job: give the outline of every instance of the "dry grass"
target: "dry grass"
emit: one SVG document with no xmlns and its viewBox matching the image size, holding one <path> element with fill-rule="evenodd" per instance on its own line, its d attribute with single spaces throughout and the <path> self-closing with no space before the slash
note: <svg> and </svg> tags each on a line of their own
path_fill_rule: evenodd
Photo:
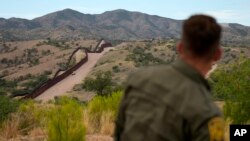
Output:
<svg viewBox="0 0 250 141">
<path fill-rule="evenodd" d="M 230 122 L 232 121 L 226 120 L 224 124 L 224 128 L 225 134 L 224 132 L 225 141 L 229 141 L 229 125 L 232 123 Z M 219 107 L 222 112 L 223 108 L 223 107 L 225 103 L 224 101 L 215 101 L 215 104 Z"/>
<path fill-rule="evenodd" d="M 86 137 L 86 141 L 113 141 L 113 138 L 109 136 L 97 135 L 87 135 Z"/>
<path fill-rule="evenodd" d="M 3 127 L 1 131 L 0 138 L 1 141 L 45 141 L 47 137 L 47 135 L 46 130 L 42 127 L 37 127 L 26 129 L 27 130 L 27 134 L 23 134 L 23 133 L 25 129 L 20 129 L 20 126 L 24 120 L 24 119 L 21 118 L 25 118 L 25 120 L 31 120 L 33 119 L 31 114 L 27 112 L 27 116 L 23 115 L 24 116 L 20 116 L 20 113 L 15 113 L 6 121 L 4 122 Z M 84 124 L 87 129 L 87 133 L 86 140 L 89 141 L 113 141 L 113 137 L 112 139 L 114 128 L 114 118 L 113 113 L 108 111 L 106 112 L 102 112 L 101 117 L 99 124 L 96 124 L 96 118 L 91 115 L 91 113 L 86 106 L 83 110 L 84 115 L 83 120 Z M 226 120 L 225 125 L 225 141 L 229 141 L 229 126 L 231 122 Z M 47 104 L 42 104 L 44 105 L 39 104 L 39 107 L 48 108 Z M 222 105 L 221 101 L 220 103 L 216 103 L 222 108 L 221 103 Z"/>
<path fill-rule="evenodd" d="M 43 105 L 35 103 L 34 103 L 30 101 L 20 106 L 17 112 L 12 114 L 8 119 L 3 122 L 2 127 L 0 131 L 0 141 L 10 140 L 11 141 L 34 141 L 32 140 L 37 141 L 37 137 L 39 140 L 46 137 L 46 133 L 44 129 L 43 123 L 45 122 L 45 117 L 41 117 L 41 115 L 38 121 L 38 114 L 44 115 L 44 110 L 52 106 L 49 104 Z"/>
<path fill-rule="evenodd" d="M 114 133 L 114 126 L 115 126 L 114 124 L 113 113 L 109 112 L 105 112 L 101 117 L 100 126 L 100 134 L 105 135 L 112 136 Z"/>
<path fill-rule="evenodd" d="M 109 136 L 113 136 L 115 118 L 116 118 L 117 111 L 120 101 L 122 94 L 121 92 L 115 92 L 109 97 L 102 97 L 98 96 L 93 99 L 84 109 L 84 123 L 86 127 L 87 131 L 87 134 L 97 134 Z"/>
<path fill-rule="evenodd" d="M 113 140 L 112 136 L 114 135 L 114 123 L 115 119 L 114 114 L 109 108 L 104 108 L 105 112 L 100 112 L 102 113 L 98 114 L 99 108 L 101 108 L 105 107 L 105 103 L 111 104 L 110 100 L 107 102 L 99 100 L 94 104 L 96 106 L 97 110 L 96 109 L 97 115 L 93 114 L 93 110 L 91 113 L 91 109 L 88 105 L 82 108 L 83 115 L 83 121 L 86 128 L 87 129 L 86 134 L 87 134 L 86 139 L 88 141 L 111 141 Z M 33 120 L 32 116 L 33 115 L 28 112 L 33 110 L 37 111 L 39 108 L 46 109 L 53 107 L 51 104 L 35 104 L 33 109 L 29 104 L 28 107 L 30 109 L 24 110 L 26 111 L 28 116 L 20 116 L 20 113 L 16 113 L 12 115 L 9 119 L 4 122 L 2 131 L 1 132 L 0 140 L 3 141 L 7 140 L 20 141 L 31 141 L 29 140 L 36 141 L 43 141 L 47 138 L 47 134 L 45 129 L 43 127 L 39 126 L 32 127 L 27 129 L 20 129 L 20 126 L 23 121 L 28 120 Z M 229 141 L 229 126 L 231 122 L 230 121 L 226 121 L 225 126 L 225 141 Z M 219 108 L 223 108 L 223 103 L 221 102 L 217 102 L 217 104 L 221 107 Z M 24 134 L 23 130 L 27 130 L 26 134 Z M 110 107 L 116 107 L 114 103 L 114 105 Z M 42 111 L 44 110 L 39 109 Z M 102 109 L 99 110 L 103 111 Z M 42 121 L 45 122 L 47 121 Z"/>
<path fill-rule="evenodd" d="M 93 123 L 95 121 L 92 116 L 89 116 L 90 112 L 89 114 L 87 110 L 84 110 L 84 123 L 87 129 L 86 141 L 113 141 L 113 139 L 112 137 L 114 133 L 114 121 L 112 115 L 112 113 L 110 112 L 103 113 L 101 117 L 100 125 Z"/>
<path fill-rule="evenodd" d="M 88 117 L 89 113 L 87 110 L 84 110 L 83 113 L 84 117 L 83 115 L 84 120 L 83 118 L 84 124 L 87 130 L 86 133 L 89 134 L 94 134 L 96 129 L 94 125 L 93 126 L 92 121 L 90 117 L 89 115 Z"/>
<path fill-rule="evenodd" d="M 84 125 L 85 125 L 87 130 L 87 134 L 92 135 L 90 134 L 95 134 L 109 136 L 113 136 L 114 130 L 114 121 L 113 114 L 112 112 L 108 112 L 102 113 L 101 117 L 100 122 L 97 122 L 98 118 L 91 116 L 90 112 L 88 110 L 84 110 Z"/>
<path fill-rule="evenodd" d="M 8 140 L 18 141 L 29 140 L 40 141 L 47 139 L 47 134 L 46 130 L 43 125 L 46 125 L 47 121 L 43 121 L 47 118 L 42 116 L 49 116 L 44 113 L 48 108 L 53 108 L 53 104 L 39 104 L 30 102 L 23 106 L 22 110 L 17 112 L 18 113 L 13 114 L 13 118 L 9 118 L 4 124 L 5 125 L 1 136 L 1 140 Z M 106 101 L 102 101 L 103 99 L 95 101 L 95 103 L 92 103 L 92 109 L 88 106 L 82 108 L 83 115 L 83 120 L 84 124 L 87 129 L 87 138 L 86 136 L 87 141 L 112 141 L 111 135 L 113 137 L 114 125 L 114 119 L 115 121 L 114 112 L 109 108 L 113 107 L 117 107 L 115 101 L 120 98 L 115 96 Z M 101 108 L 105 107 L 103 110 L 105 110 L 103 113 L 101 109 L 100 115 L 98 110 L 93 113 L 93 106 L 96 108 Z M 25 128 L 20 128 L 24 121 L 27 125 L 26 124 Z M 41 116 L 36 114 L 40 114 L 43 113 Z M 113 104 L 111 105 L 110 104 L 113 102 Z M 107 107 L 107 106 L 111 106 L 112 107 Z M 102 135 L 98 136 L 95 135 Z"/>
<path fill-rule="evenodd" d="M 225 137 L 225 141 L 230 141 L 230 140 L 229 137 L 230 139 L 230 134 L 228 133 L 230 133 L 229 129 L 229 125 L 232 123 L 230 121 L 226 121 L 225 124 L 225 129 L 224 127 L 225 132 L 224 137 Z"/>
<path fill-rule="evenodd" d="M 20 133 L 19 127 L 20 123 L 20 119 L 19 114 L 12 114 L 3 124 L 2 131 L 1 129 L 0 135 L 0 139 L 3 140 L 7 140 L 12 138 L 16 138 Z"/>
<path fill-rule="evenodd" d="M 45 129 L 38 127 L 33 129 L 29 132 L 29 136 L 34 137 L 45 137 L 47 134 L 45 130 Z"/>
</svg>

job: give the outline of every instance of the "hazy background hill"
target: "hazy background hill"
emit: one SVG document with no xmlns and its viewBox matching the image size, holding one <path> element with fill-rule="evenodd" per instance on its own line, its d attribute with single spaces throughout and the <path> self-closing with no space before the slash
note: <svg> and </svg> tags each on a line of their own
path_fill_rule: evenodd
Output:
<svg viewBox="0 0 250 141">
<path fill-rule="evenodd" d="M 86 38 L 97 38 L 104 37 L 109 39 L 128 40 L 144 39 L 159 38 L 178 38 L 180 37 L 182 21 L 151 15 L 146 14 L 138 12 L 134 12 L 118 9 L 120 10 L 109 11 L 99 14 L 93 15 L 80 13 L 80 12 L 70 9 L 64 9 L 66 10 L 59 11 L 45 15 L 41 17 L 36 18 L 32 20 L 20 19 L 21 18 L 0 19 L 0 37 L 6 39 L 20 40 L 29 39 L 43 39 L 49 37 L 59 39 Z M 250 27 L 237 24 L 228 23 L 230 24 L 222 24 L 224 29 L 223 36 L 223 43 L 250 43 Z"/>
</svg>

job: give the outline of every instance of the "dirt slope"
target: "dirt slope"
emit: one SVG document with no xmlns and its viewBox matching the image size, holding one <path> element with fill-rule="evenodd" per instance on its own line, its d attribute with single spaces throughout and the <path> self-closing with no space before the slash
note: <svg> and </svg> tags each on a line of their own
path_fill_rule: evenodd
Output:
<svg viewBox="0 0 250 141">
<path fill-rule="evenodd" d="M 74 85 L 81 83 L 87 75 L 92 69 L 100 58 L 108 51 L 112 48 L 107 48 L 101 53 L 89 53 L 89 59 L 87 63 L 86 63 L 81 67 L 73 73 L 75 75 L 71 75 L 66 78 L 51 88 L 46 91 L 35 99 L 36 100 L 40 100 L 45 102 L 50 100 L 54 98 L 56 96 L 60 96 L 64 95 L 74 87 Z"/>
</svg>

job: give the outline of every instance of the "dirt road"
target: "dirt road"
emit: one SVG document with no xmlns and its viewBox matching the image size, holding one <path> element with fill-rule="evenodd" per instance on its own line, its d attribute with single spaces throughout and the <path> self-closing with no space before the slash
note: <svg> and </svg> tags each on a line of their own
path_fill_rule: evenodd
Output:
<svg viewBox="0 0 250 141">
<path fill-rule="evenodd" d="M 84 80 L 87 75 L 95 65 L 97 62 L 103 55 L 104 54 L 111 49 L 112 49 L 110 46 L 109 48 L 105 48 L 103 52 L 101 53 L 88 53 L 88 61 L 77 70 L 71 75 L 59 82 L 55 85 L 36 98 L 34 99 L 36 100 L 40 100 L 44 102 L 54 99 L 55 96 L 62 96 L 64 95 L 74 87 L 74 85 L 79 84 Z"/>
</svg>

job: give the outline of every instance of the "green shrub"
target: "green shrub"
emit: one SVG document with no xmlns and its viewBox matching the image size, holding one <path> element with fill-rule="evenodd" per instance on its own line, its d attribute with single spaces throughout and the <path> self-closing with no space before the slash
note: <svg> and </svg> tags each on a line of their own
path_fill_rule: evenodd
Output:
<svg viewBox="0 0 250 141">
<path fill-rule="evenodd" d="M 83 88 L 89 91 L 93 91 L 97 93 L 99 95 L 104 96 L 109 95 L 112 91 L 112 87 L 114 83 L 112 81 L 112 75 L 110 71 L 104 72 L 101 71 L 97 73 L 96 78 L 91 78 L 89 77 L 85 79 L 83 86 Z"/>
<path fill-rule="evenodd" d="M 0 96 L 6 95 L 6 91 L 2 88 L 0 86 Z"/>
<path fill-rule="evenodd" d="M 230 52 L 232 50 L 229 48 L 227 48 L 223 51 L 226 52 Z"/>
<path fill-rule="evenodd" d="M 3 95 L 1 96 L 9 94 L 7 93 L 12 91 L 16 88 L 17 84 L 17 81 L 8 81 L 4 79 L 0 79 L 0 96 Z"/>
<path fill-rule="evenodd" d="M 72 58 L 68 64 L 67 63 L 67 68 L 70 68 L 77 64 L 79 62 L 76 62 L 76 58 Z"/>
<path fill-rule="evenodd" d="M 39 64 L 40 62 L 38 58 L 35 58 L 30 61 L 31 66 L 34 66 Z"/>
<path fill-rule="evenodd" d="M 17 110 L 19 103 L 15 100 L 9 98 L 5 96 L 1 96 L 0 94 L 0 124 L 7 118 L 8 118 L 9 115 Z"/>
<path fill-rule="evenodd" d="M 70 46 L 66 45 L 64 41 L 61 41 L 53 39 L 50 39 L 44 42 L 44 44 L 45 44 L 57 47 L 61 49 L 65 49 Z M 73 43 L 72 44 L 73 46 Z"/>
<path fill-rule="evenodd" d="M 24 89 L 13 89 L 12 92 L 12 96 L 23 96 L 30 93 L 31 91 L 32 90 Z"/>
<path fill-rule="evenodd" d="M 159 58 L 153 56 L 152 53 L 149 53 L 145 52 L 145 49 L 138 47 L 134 49 L 133 50 L 131 54 L 130 54 L 126 57 L 126 61 L 130 61 L 131 60 L 135 62 L 135 65 L 136 67 L 145 66 L 159 64 L 164 64 L 165 62 Z"/>
<path fill-rule="evenodd" d="M 239 61 L 235 64 L 225 70 L 219 70 L 214 73 L 211 78 L 212 78 L 213 82 L 212 84 L 214 88 L 215 94 L 215 98 L 221 100 L 225 100 L 224 113 L 226 118 L 230 118 L 233 122 L 239 124 L 246 123 L 250 121 L 250 84 L 250 75 L 249 77 L 250 71 L 250 59 L 242 61 L 242 60 Z"/>
<path fill-rule="evenodd" d="M 121 71 L 120 70 L 119 66 L 116 65 L 112 67 L 113 71 L 113 72 L 117 73 Z"/>
<path fill-rule="evenodd" d="M 48 132 L 48 141 L 84 141 L 85 139 L 85 128 L 83 124 L 83 114 L 82 107 L 79 103 L 74 100 L 65 97 L 61 97 L 56 103 L 55 108 L 53 108 L 49 111 L 48 118 L 48 124 L 47 128 Z"/>
<path fill-rule="evenodd" d="M 21 85 L 27 88 L 26 89 L 26 90 L 31 91 L 32 91 L 36 88 L 38 87 L 49 79 L 48 76 L 48 74 L 43 74 L 41 75 L 40 75 L 33 79 Z"/>
<path fill-rule="evenodd" d="M 17 86 L 17 82 L 15 81 L 8 81 L 4 79 L 0 79 L 0 87 L 5 88 L 12 88 Z"/>
</svg>

